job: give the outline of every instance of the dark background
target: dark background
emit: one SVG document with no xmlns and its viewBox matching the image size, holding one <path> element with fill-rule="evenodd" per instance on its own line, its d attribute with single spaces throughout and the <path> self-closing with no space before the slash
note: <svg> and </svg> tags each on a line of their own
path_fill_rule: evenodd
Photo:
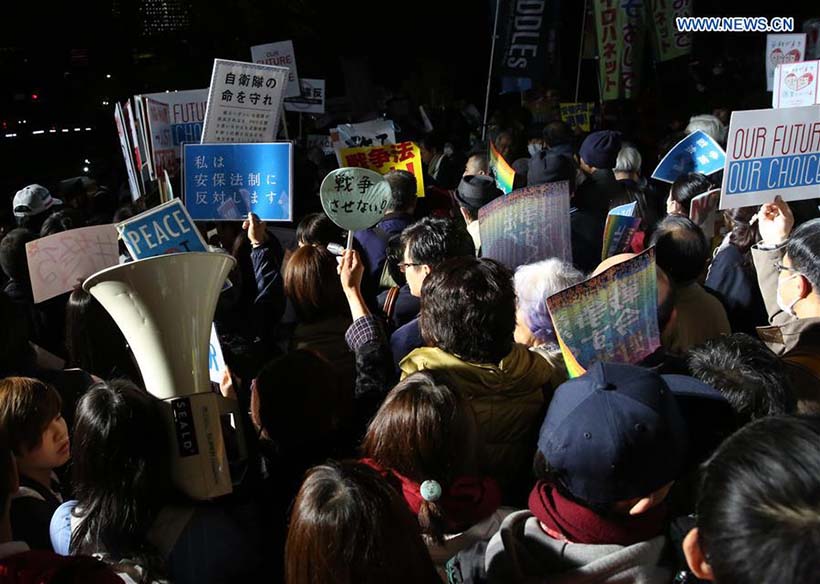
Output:
<svg viewBox="0 0 820 584">
<path fill-rule="evenodd" d="M 184 0 L 87 0 L 81 3 L 6 2 L 3 8 L 4 31 L 0 43 L 0 201 L 4 205 L 17 189 L 33 181 L 49 185 L 60 179 L 83 174 L 83 168 L 102 181 L 117 183 L 122 177 L 122 163 L 113 122 L 113 103 L 138 93 L 208 87 L 214 57 L 249 61 L 251 45 L 288 39 L 294 41 L 299 76 L 327 79 L 327 98 L 338 101 L 348 93 L 345 82 L 370 82 L 381 98 L 399 94 L 432 107 L 464 98 L 483 110 L 492 28 L 493 0 L 470 1 L 418 0 L 411 2 L 273 0 L 208 2 Z M 705 112 L 718 105 L 744 109 L 770 106 L 770 94 L 765 93 L 763 60 L 765 33 L 702 33 L 695 35 L 693 56 L 653 66 L 648 48 L 638 101 L 616 105 L 622 123 L 646 123 L 646 116 L 662 127 L 673 117 Z M 543 85 L 557 88 L 566 102 L 574 99 L 583 4 L 581 0 L 560 0 L 558 68 L 549 72 Z M 805 1 L 788 0 L 778 3 L 776 13 L 753 2 L 694 0 L 695 16 L 794 16 L 798 33 L 803 20 L 819 13 Z M 582 62 L 580 100 L 597 100 L 596 61 Z M 733 80 L 731 87 L 709 86 L 708 75 L 715 60 L 726 60 Z M 490 109 L 516 105 L 521 95 L 499 96 L 494 88 Z M 693 75 L 705 80 L 708 89 L 697 92 Z M 33 130 L 46 130 L 44 135 L 31 135 Z"/>
</svg>

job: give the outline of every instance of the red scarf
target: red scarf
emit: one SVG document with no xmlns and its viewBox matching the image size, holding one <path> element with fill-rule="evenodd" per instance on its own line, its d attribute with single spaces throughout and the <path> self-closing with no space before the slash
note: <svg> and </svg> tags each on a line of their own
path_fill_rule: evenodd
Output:
<svg viewBox="0 0 820 584">
<path fill-rule="evenodd" d="M 448 533 L 460 532 L 478 523 L 496 511 L 501 504 L 501 491 L 496 481 L 488 477 L 465 476 L 455 479 L 448 485 L 442 485 L 442 497 L 436 502 L 443 511 Z M 420 484 L 391 469 L 385 469 L 372 459 L 366 458 L 360 461 L 375 469 L 401 490 L 404 499 L 412 512 L 417 516 L 423 501 L 420 491 Z"/>
<path fill-rule="evenodd" d="M 546 529 L 548 534 L 555 539 L 584 544 L 614 544 L 626 546 L 651 539 L 661 534 L 664 528 L 666 516 L 666 506 L 662 504 L 638 515 L 615 515 L 604 517 L 585 507 L 562 496 L 553 485 L 545 481 L 538 481 L 530 494 L 528 504 L 530 510 Z"/>
</svg>

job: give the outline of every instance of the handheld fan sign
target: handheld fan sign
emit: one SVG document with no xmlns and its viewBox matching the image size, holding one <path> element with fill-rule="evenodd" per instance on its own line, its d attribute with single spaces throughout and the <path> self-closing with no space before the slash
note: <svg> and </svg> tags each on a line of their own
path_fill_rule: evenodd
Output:
<svg viewBox="0 0 820 584">
<path fill-rule="evenodd" d="M 390 184 L 378 173 L 368 169 L 353 167 L 334 169 L 323 181 L 320 188 L 320 197 L 323 209 L 328 216 L 336 225 L 351 232 L 372 227 L 382 218 L 389 204 L 391 193 Z"/>
</svg>

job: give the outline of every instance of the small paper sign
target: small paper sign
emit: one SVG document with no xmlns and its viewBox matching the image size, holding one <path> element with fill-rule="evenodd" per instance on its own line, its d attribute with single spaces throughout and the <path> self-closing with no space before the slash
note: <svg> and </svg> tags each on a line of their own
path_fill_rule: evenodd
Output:
<svg viewBox="0 0 820 584">
<path fill-rule="evenodd" d="M 661 161 L 651 177 L 672 184 L 676 179 L 685 174 L 694 172 L 703 174 L 708 176 L 723 169 L 726 158 L 725 152 L 715 140 L 702 131 L 698 130 L 688 135 L 674 146 Z"/>
</svg>

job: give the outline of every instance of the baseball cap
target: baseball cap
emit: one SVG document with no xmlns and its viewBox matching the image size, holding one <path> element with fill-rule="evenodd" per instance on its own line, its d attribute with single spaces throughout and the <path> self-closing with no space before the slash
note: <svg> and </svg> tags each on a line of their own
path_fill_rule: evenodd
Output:
<svg viewBox="0 0 820 584">
<path fill-rule="evenodd" d="M 63 205 L 62 200 L 54 198 L 46 188 L 37 184 L 33 184 L 25 187 L 17 192 L 13 200 L 13 212 L 14 216 L 20 218 L 34 216 L 40 214 L 55 205 Z"/>
<path fill-rule="evenodd" d="M 689 430 L 678 404 L 677 396 L 714 398 L 719 392 L 694 378 L 680 375 L 663 376 L 651 370 L 631 365 L 599 362 L 594 364 L 584 375 L 566 382 L 556 390 L 539 433 L 538 448 L 563 485 L 575 498 L 591 504 L 609 504 L 648 495 L 679 476 L 686 462 L 689 443 Z"/>
</svg>

